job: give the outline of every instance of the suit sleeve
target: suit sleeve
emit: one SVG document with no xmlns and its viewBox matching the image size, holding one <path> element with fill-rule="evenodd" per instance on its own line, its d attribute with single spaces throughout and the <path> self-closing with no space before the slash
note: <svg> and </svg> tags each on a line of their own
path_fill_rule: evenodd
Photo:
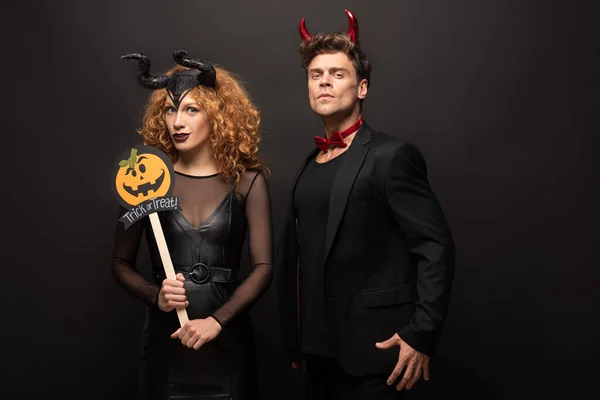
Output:
<svg viewBox="0 0 600 400">
<path fill-rule="evenodd" d="M 300 348 L 299 323 L 298 317 L 299 309 L 299 300 L 298 296 L 299 290 L 298 247 L 295 226 L 295 217 L 293 213 L 292 203 L 290 199 L 286 220 L 281 229 L 278 236 L 278 244 L 276 247 L 276 277 L 277 285 L 279 320 L 283 341 L 288 354 L 292 361 L 297 362 L 301 359 Z"/>
<path fill-rule="evenodd" d="M 414 349 L 429 356 L 433 355 L 441 334 L 441 330 L 447 314 L 454 273 L 455 251 L 452 235 L 440 205 L 428 181 L 425 160 L 417 147 L 406 142 L 397 147 L 392 154 L 386 178 L 386 198 L 395 218 L 404 235 L 408 248 L 417 257 L 417 297 L 415 313 L 410 323 L 398 332 L 399 336 Z"/>
</svg>

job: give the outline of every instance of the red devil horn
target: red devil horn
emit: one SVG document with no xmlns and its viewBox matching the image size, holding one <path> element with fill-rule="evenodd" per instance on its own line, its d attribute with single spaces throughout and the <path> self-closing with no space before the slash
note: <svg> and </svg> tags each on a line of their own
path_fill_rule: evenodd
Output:
<svg viewBox="0 0 600 400">
<path fill-rule="evenodd" d="M 310 42 L 311 38 L 310 34 L 306 28 L 305 23 L 305 18 L 302 18 L 299 25 L 299 30 L 300 36 L 304 42 Z"/>
<path fill-rule="evenodd" d="M 348 33 L 352 42 L 354 43 L 358 40 L 359 34 L 359 28 L 358 21 L 354 15 L 353 13 L 346 9 L 345 10 L 345 11 L 347 15 L 349 24 Z"/>
</svg>

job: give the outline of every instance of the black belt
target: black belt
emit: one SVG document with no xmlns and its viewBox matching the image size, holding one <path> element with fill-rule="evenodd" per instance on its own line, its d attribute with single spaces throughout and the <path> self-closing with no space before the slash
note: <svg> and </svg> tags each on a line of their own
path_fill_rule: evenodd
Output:
<svg viewBox="0 0 600 400">
<path fill-rule="evenodd" d="M 181 268 L 175 267 L 176 272 L 181 272 L 187 280 L 188 276 L 189 279 L 198 284 L 202 284 L 207 282 L 228 283 L 237 281 L 237 271 L 224 267 L 212 266 L 202 263 L 198 263 L 189 268 L 190 267 Z"/>
</svg>

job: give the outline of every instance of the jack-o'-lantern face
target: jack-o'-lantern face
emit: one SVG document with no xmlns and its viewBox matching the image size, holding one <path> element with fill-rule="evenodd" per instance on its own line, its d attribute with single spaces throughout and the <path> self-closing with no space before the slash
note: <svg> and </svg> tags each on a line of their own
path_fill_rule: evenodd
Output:
<svg viewBox="0 0 600 400">
<path fill-rule="evenodd" d="M 171 183 L 170 163 L 153 152 L 140 152 L 138 155 L 138 150 L 134 148 L 131 151 L 128 159 L 119 161 L 119 168 L 116 173 L 115 178 L 115 188 L 121 200 L 131 206 L 135 206 L 149 199 L 168 195 L 172 186 Z"/>
</svg>

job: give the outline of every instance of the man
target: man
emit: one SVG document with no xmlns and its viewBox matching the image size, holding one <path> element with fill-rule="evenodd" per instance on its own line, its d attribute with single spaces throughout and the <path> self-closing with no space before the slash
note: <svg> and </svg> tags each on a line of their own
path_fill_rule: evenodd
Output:
<svg viewBox="0 0 600 400">
<path fill-rule="evenodd" d="M 358 39 L 358 24 L 353 14 L 346 10 L 350 25 L 348 33 L 320 33 L 311 37 L 302 18 L 300 25 L 302 65 L 307 73 L 310 106 L 323 122 L 327 138 L 315 137 L 316 147 L 304 161 L 293 183 L 291 198 L 277 252 L 277 275 L 282 333 L 294 366 L 303 365 L 306 373 L 306 395 L 308 399 L 398 399 L 404 388 L 410 389 L 421 377 L 428 381 L 430 358 L 434 353 L 447 312 L 454 271 L 454 246 L 452 237 L 441 208 L 428 182 L 425 161 L 418 148 L 407 142 L 373 130 L 361 118 L 363 100 L 367 97 L 371 66 L 360 47 Z"/>
</svg>

